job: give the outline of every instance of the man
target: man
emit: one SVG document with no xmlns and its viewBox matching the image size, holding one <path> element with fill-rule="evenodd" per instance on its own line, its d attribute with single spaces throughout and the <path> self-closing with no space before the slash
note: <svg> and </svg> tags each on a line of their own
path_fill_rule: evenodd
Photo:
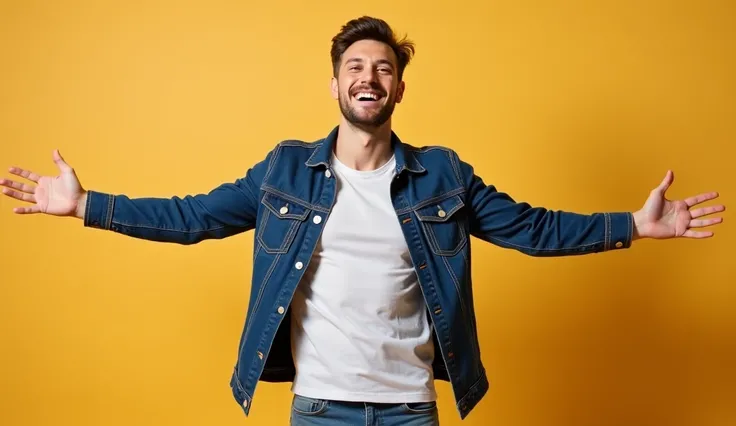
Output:
<svg viewBox="0 0 736 426">
<path fill-rule="evenodd" d="M 149 198 L 135 199 L 83 189 L 72 168 L 54 151 L 60 175 L 52 178 L 14 167 L 9 171 L 38 185 L 2 180 L 4 194 L 33 204 L 13 209 L 17 214 L 40 213 L 81 218 L 84 225 L 153 241 L 192 244 L 207 239 L 228 237 L 251 229 L 255 231 L 251 295 L 237 360 L 230 382 L 234 397 L 248 415 L 258 380 L 277 382 L 293 381 L 292 425 L 376 424 L 395 425 L 438 425 L 434 380 L 450 381 L 461 418 L 465 418 L 489 389 L 476 334 L 471 278 L 470 236 L 534 256 L 576 255 L 628 248 L 636 238 L 706 238 L 713 234 L 696 228 L 719 224 L 721 219 L 703 217 L 724 210 L 724 205 L 689 209 L 718 196 L 710 192 L 680 201 L 668 201 L 664 195 L 674 178 L 670 171 L 639 211 L 584 214 L 551 211 L 518 202 L 484 182 L 452 149 L 435 146 L 419 148 L 403 143 L 391 129 L 392 112 L 404 95 L 403 73 L 415 50 L 408 39 L 397 40 L 386 21 L 364 17 L 348 22 L 332 40 L 332 93 L 343 113 L 339 124 L 324 138 L 314 142 L 282 141 L 243 177 L 204 194 L 167 199 Z"/>
</svg>

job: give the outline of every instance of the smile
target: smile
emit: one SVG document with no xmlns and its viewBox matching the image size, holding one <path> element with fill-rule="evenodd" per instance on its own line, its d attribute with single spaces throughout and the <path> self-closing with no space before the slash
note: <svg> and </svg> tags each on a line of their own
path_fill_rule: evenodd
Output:
<svg viewBox="0 0 736 426">
<path fill-rule="evenodd" d="M 355 99 L 359 101 L 368 102 L 372 102 L 380 100 L 383 96 L 380 94 L 375 92 L 361 91 L 362 92 L 358 92 L 352 97 Z"/>
</svg>

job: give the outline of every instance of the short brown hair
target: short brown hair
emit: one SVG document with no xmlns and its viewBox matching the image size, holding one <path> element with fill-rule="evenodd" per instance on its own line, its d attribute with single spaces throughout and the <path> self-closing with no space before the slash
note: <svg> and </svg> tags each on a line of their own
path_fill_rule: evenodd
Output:
<svg viewBox="0 0 736 426">
<path fill-rule="evenodd" d="M 402 79 L 404 70 L 411 60 L 415 52 L 415 48 L 414 43 L 405 37 L 397 39 L 394 32 L 387 22 L 381 19 L 367 16 L 362 17 L 351 20 L 342 26 L 341 30 L 332 40 L 331 56 L 334 76 L 337 76 L 343 53 L 354 43 L 361 40 L 374 40 L 389 45 L 396 55 L 398 62 L 398 72 L 399 82 Z"/>
</svg>

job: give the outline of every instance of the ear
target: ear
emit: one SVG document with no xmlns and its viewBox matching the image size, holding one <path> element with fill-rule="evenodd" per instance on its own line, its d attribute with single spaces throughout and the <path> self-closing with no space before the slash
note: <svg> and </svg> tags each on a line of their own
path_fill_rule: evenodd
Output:
<svg viewBox="0 0 736 426">
<path fill-rule="evenodd" d="M 397 94 L 396 103 L 400 103 L 402 101 L 404 92 L 405 90 L 405 82 L 402 80 L 399 84 L 397 90 Z"/>
<path fill-rule="evenodd" d="M 331 85 L 331 92 L 333 99 L 337 100 L 339 97 L 338 88 L 338 81 L 336 77 L 332 77 L 330 87 Z"/>
</svg>

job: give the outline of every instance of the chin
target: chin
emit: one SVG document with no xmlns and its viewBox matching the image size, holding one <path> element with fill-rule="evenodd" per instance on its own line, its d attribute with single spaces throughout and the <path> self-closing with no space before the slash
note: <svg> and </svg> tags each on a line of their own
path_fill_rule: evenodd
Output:
<svg viewBox="0 0 736 426">
<path fill-rule="evenodd" d="M 371 106 L 362 105 L 352 102 L 340 102 L 340 108 L 344 117 L 353 125 L 368 130 L 376 129 L 382 126 L 389 121 L 393 111 L 389 112 L 386 104 Z"/>
</svg>

